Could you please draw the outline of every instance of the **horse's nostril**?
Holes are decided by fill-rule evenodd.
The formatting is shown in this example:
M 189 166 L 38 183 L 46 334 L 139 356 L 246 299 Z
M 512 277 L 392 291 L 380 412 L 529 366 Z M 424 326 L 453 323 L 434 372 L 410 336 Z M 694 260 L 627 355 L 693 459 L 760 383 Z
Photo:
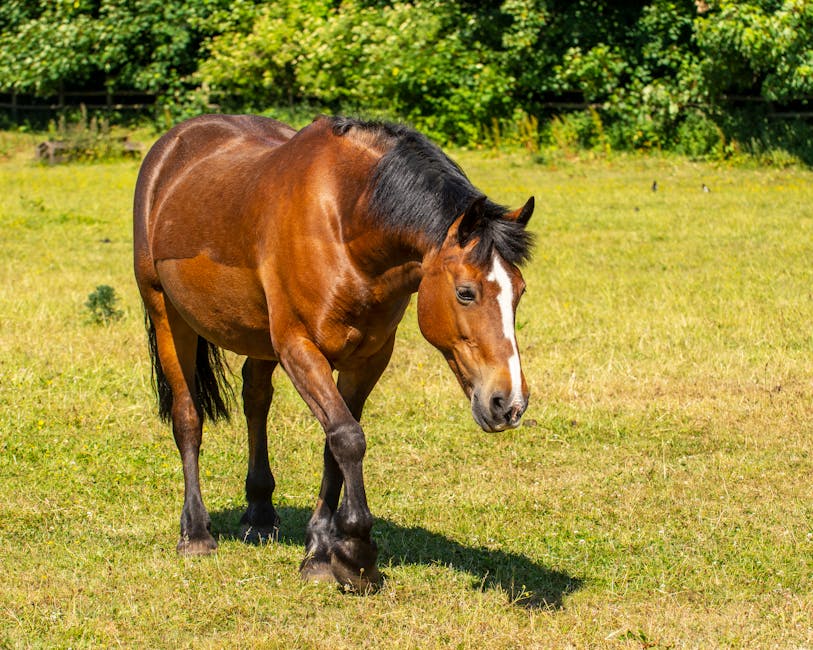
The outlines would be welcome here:
M 504 396 L 500 393 L 494 393 L 491 398 L 491 414 L 498 416 L 503 416 L 505 412 L 505 400 Z
M 507 419 L 509 423 L 513 425 L 518 423 L 523 414 L 525 409 L 522 405 L 515 405 L 510 411 Z

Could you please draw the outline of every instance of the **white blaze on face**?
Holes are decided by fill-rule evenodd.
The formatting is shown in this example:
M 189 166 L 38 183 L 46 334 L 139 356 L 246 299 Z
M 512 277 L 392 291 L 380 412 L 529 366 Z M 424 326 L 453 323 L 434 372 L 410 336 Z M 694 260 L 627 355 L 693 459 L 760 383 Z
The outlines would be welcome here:
M 504 335 L 512 347 L 512 353 L 508 361 L 511 383 L 511 393 L 509 399 L 509 404 L 522 403 L 522 386 L 520 362 L 514 327 L 513 296 L 513 287 L 510 276 L 499 256 L 495 253 L 493 257 L 492 268 L 486 280 L 492 282 L 496 282 L 499 288 L 499 293 L 497 298 L 501 314 Z

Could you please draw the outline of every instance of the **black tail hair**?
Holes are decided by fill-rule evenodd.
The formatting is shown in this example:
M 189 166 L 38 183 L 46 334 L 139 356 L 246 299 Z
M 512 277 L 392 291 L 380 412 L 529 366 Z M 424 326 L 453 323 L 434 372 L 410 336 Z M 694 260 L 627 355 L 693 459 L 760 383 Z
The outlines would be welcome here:
M 231 405 L 234 399 L 233 390 L 228 380 L 228 367 L 220 348 L 199 336 L 196 355 L 195 382 L 196 386 L 195 405 L 202 418 L 208 418 L 213 421 L 230 418 Z M 165 422 L 170 422 L 173 400 L 172 392 L 159 359 L 155 327 L 149 315 L 145 313 L 145 323 L 148 335 L 149 352 L 152 364 L 152 382 L 158 398 L 159 416 Z

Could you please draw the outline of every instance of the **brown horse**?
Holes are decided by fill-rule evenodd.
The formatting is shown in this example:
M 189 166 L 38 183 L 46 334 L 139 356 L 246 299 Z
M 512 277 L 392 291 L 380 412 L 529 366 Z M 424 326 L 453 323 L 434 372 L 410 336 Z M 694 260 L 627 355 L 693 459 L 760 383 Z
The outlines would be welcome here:
M 517 426 L 529 400 L 514 331 L 514 314 L 525 285 L 517 266 L 529 257 L 530 237 L 525 227 L 533 211 L 533 198 L 513 213 L 493 203 L 471 185 L 459 167 L 422 135 L 404 126 L 322 116 L 300 131 L 263 117 L 217 115 L 195 118 L 173 128 L 156 143 L 145 158 L 137 182 L 134 204 L 134 267 L 145 308 L 160 415 L 171 423 L 183 466 L 185 492 L 177 551 L 189 555 L 210 553 L 217 547 L 200 491 L 198 463 L 203 419 L 228 415 L 219 347 L 244 355 L 242 395 L 248 430 L 247 510 L 240 523 L 246 535 L 274 538 L 279 521 L 271 500 L 275 485 L 267 454 L 267 418 L 273 393 L 272 372 L 280 364 L 325 431 L 324 473 L 316 507 L 307 527 L 306 555 L 299 570 L 305 579 L 332 579 L 361 590 L 378 581 L 376 544 L 369 538 L 372 524 L 361 471 L 367 442 L 359 422 L 364 403 L 391 358 L 396 330 L 413 293 L 418 291 L 418 320 L 424 337 L 442 352 L 470 401 L 474 420 L 488 432 Z

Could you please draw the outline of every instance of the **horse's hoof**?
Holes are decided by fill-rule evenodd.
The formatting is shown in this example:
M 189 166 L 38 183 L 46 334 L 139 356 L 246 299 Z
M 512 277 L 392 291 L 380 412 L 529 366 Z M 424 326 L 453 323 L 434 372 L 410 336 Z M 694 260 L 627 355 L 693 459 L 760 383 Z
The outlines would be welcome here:
M 279 534 L 279 525 L 267 526 L 255 526 L 248 524 L 241 524 L 239 534 L 240 538 L 244 543 L 257 545 L 262 544 L 274 543 L 278 540 Z
M 357 539 L 343 539 L 335 542 L 331 549 L 330 569 L 334 578 L 344 589 L 358 593 L 369 593 L 378 589 L 382 581 L 382 577 L 375 564 L 377 557 L 377 548 L 374 542 L 367 542 Z
M 304 559 L 300 567 L 300 576 L 305 581 L 316 583 L 324 583 L 333 584 L 335 579 L 331 567 L 331 562 L 324 560 L 320 560 L 311 557 Z
M 278 540 L 279 533 L 280 519 L 273 506 L 270 502 L 254 502 L 249 505 L 240 522 L 240 539 L 246 543 L 253 544 L 271 543 Z
M 208 555 L 214 552 L 218 546 L 216 541 L 210 534 L 208 537 L 191 539 L 186 536 L 181 537 L 176 547 L 177 554 L 184 556 L 199 556 Z

